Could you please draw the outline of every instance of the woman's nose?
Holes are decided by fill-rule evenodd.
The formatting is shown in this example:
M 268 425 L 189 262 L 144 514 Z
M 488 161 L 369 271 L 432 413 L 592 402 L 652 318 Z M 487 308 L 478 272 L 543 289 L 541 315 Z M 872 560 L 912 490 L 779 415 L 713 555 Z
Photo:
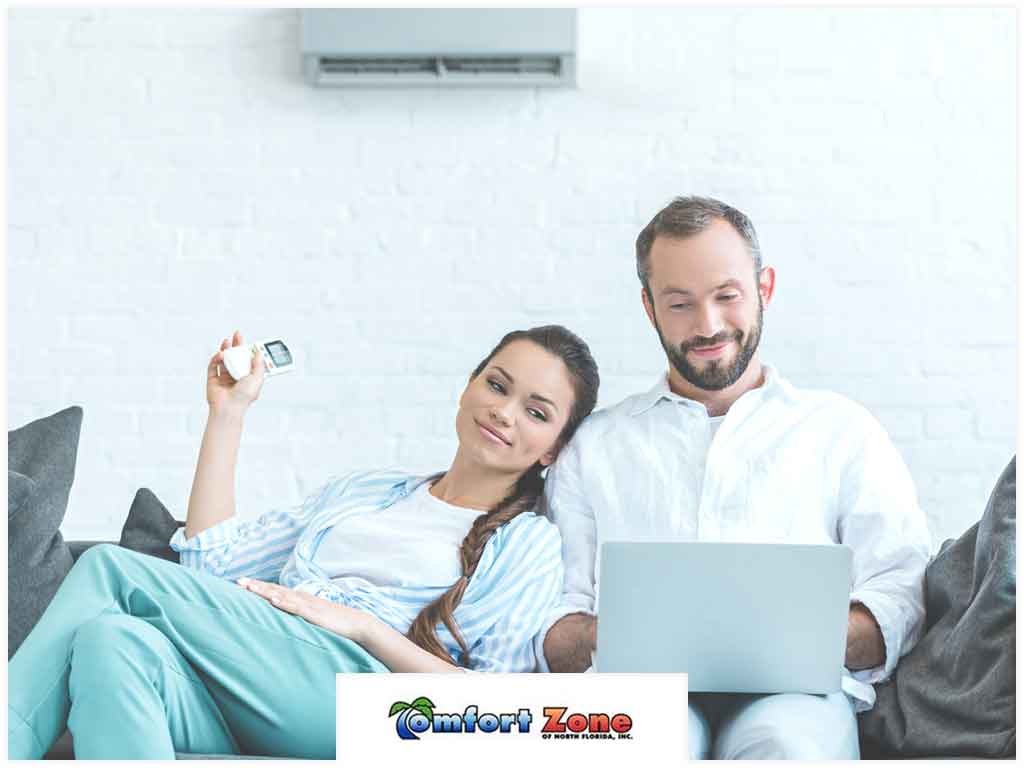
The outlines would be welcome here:
M 496 422 L 508 426 L 511 422 L 509 417 L 504 409 L 493 405 L 490 411 L 491 418 Z

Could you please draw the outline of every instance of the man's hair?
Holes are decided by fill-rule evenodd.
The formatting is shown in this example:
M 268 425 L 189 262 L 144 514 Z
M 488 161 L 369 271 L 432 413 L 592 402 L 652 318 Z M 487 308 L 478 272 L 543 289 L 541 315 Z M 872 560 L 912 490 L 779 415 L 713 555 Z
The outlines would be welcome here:
M 651 248 L 658 235 L 675 239 L 683 239 L 703 232 L 717 219 L 726 220 L 743 238 L 747 244 L 754 262 L 755 275 L 760 272 L 762 263 L 760 247 L 753 224 L 744 213 L 716 199 L 696 196 L 677 197 L 654 216 L 638 235 L 636 242 L 636 265 L 638 277 L 650 299 L 651 295 L 649 284 L 650 265 L 649 258 Z

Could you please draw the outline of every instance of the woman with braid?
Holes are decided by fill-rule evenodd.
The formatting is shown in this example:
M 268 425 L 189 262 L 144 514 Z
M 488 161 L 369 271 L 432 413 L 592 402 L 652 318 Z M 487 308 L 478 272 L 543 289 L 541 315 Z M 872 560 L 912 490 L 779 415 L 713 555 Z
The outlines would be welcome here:
M 448 471 L 425 477 L 394 471 L 358 472 L 333 478 L 299 505 L 246 521 L 235 516 L 234 474 L 244 415 L 259 394 L 265 373 L 261 356 L 254 355 L 253 373 L 235 382 L 221 365 L 228 338 L 209 362 L 207 384 L 209 415 L 188 507 L 187 525 L 170 540 L 185 567 L 110 545 L 93 546 L 80 557 L 36 627 L 9 663 L 9 758 L 40 758 L 67 726 L 78 758 L 173 758 L 175 752 L 234 753 L 326 759 L 335 758 L 335 674 L 343 672 L 533 671 L 532 638 L 559 597 L 562 584 L 561 542 L 556 527 L 532 510 L 543 492 L 543 472 L 595 405 L 600 377 L 586 343 L 559 325 L 509 333 L 474 370 L 460 398 L 455 423 L 459 445 Z

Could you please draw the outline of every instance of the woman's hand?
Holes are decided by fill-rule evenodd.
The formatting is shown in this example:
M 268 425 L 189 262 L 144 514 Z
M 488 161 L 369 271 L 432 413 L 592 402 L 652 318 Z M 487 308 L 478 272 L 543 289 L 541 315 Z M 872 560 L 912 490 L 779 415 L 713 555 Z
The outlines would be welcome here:
M 249 591 L 265 599 L 278 609 L 298 616 L 313 624 L 320 626 L 334 633 L 359 643 L 363 642 L 368 633 L 370 624 L 375 618 L 364 612 L 311 595 L 305 592 L 254 579 L 244 577 L 237 580 L 238 584 Z
M 222 340 L 219 351 L 212 357 L 208 365 L 206 395 L 211 411 L 220 411 L 228 409 L 244 410 L 258 398 L 265 378 L 265 364 L 261 354 L 253 353 L 252 372 L 236 382 L 228 371 L 223 361 L 223 353 L 231 346 L 243 346 L 243 339 L 239 331 L 234 332 L 231 342 L 226 338 Z
M 239 585 L 266 600 L 279 609 L 295 615 L 355 642 L 393 672 L 462 672 L 460 668 L 424 650 L 372 614 L 337 604 L 301 591 L 254 579 L 244 577 L 237 580 Z

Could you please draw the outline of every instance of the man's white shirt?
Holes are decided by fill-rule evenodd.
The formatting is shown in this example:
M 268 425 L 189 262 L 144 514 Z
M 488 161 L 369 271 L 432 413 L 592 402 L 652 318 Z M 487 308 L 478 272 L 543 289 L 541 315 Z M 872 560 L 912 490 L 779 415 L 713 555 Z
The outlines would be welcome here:
M 834 392 L 796 389 L 766 364 L 764 384 L 736 399 L 715 431 L 704 405 L 671 392 L 666 375 L 650 390 L 590 415 L 549 471 L 545 489 L 545 510 L 561 531 L 566 575 L 562 599 L 535 639 L 539 670 L 548 671 L 542 643 L 550 626 L 567 613 L 596 613 L 600 545 L 610 540 L 842 543 L 853 550 L 851 601 L 865 604 L 880 625 L 887 657 L 882 667 L 843 674 L 843 687 L 861 711 L 871 708 L 875 698 L 872 684 L 886 679 L 920 635 L 924 618 L 923 575 L 932 544 L 907 466 L 881 426 L 863 407 Z

